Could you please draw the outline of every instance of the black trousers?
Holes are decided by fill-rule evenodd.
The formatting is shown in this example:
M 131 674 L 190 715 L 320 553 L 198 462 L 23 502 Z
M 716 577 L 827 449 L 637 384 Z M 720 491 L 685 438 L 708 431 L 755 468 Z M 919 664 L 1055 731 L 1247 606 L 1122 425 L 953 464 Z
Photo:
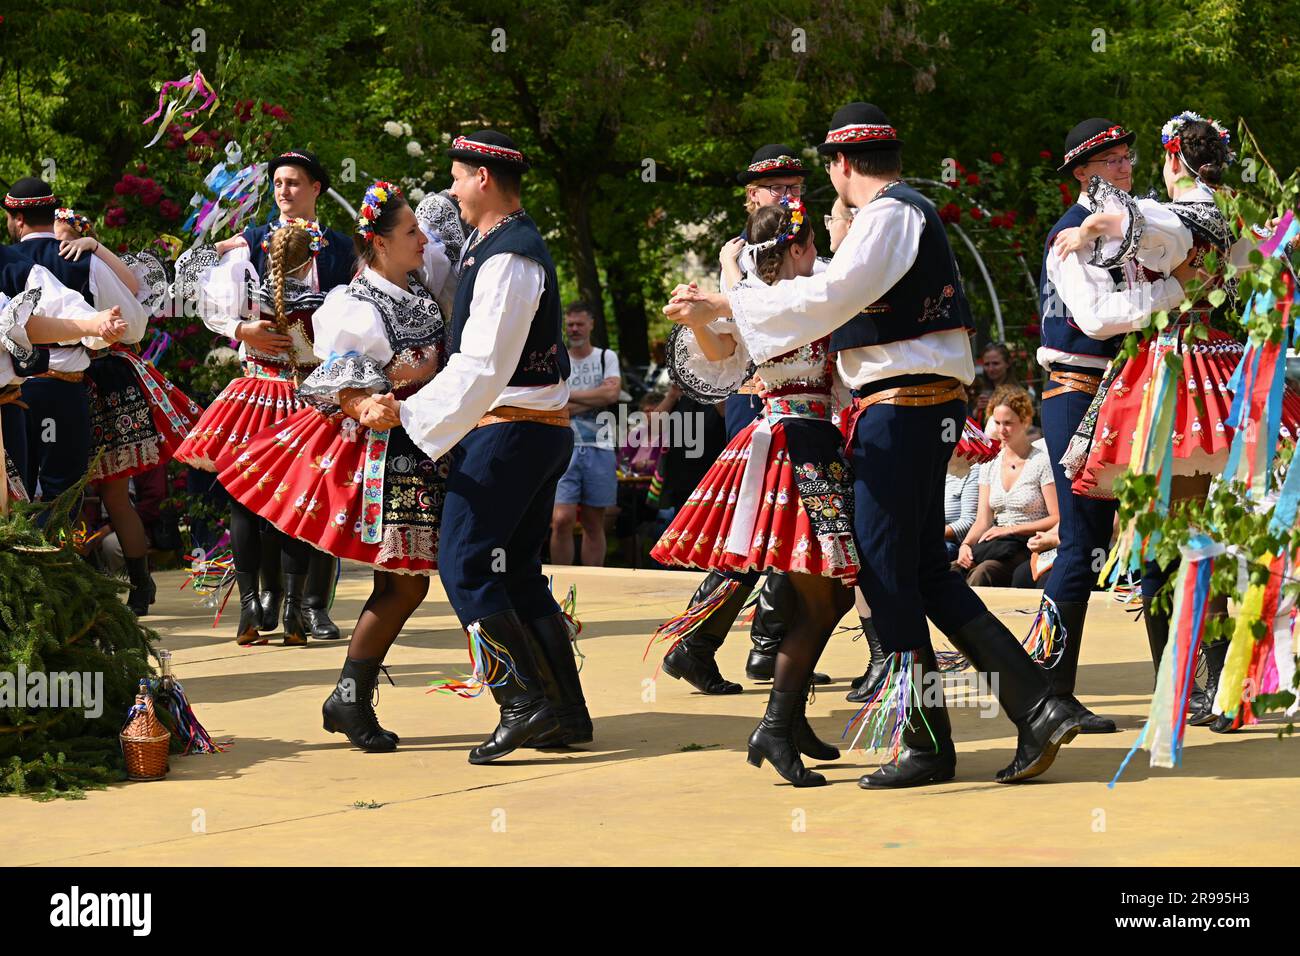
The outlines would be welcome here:
M 85 382 L 66 382 L 58 379 L 30 378 L 22 384 L 22 397 L 27 406 L 27 443 L 28 469 L 24 477 L 29 494 L 36 500 L 38 483 L 40 500 L 52 500 L 79 481 L 88 469 L 91 446 L 90 410 Z

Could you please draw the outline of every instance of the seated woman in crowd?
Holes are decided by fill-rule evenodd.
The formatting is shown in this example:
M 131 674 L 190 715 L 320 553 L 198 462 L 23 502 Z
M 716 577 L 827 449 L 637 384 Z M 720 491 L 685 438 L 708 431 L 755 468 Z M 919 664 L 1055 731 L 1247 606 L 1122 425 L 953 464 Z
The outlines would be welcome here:
M 950 559 L 955 560 L 958 556 L 960 544 L 973 526 L 977 518 L 980 494 L 980 473 L 983 466 L 976 464 L 969 467 L 963 475 L 954 474 L 951 468 L 945 478 L 945 542 Z
M 975 523 L 963 538 L 954 567 L 966 571 L 969 584 L 988 586 L 1010 586 L 1015 568 L 1029 560 L 1028 539 L 1036 533 L 1049 530 L 1058 523 L 1057 497 L 1047 453 L 1033 446 L 1027 432 L 1033 421 L 1033 407 L 1027 392 L 1016 386 L 1003 386 L 994 392 L 988 403 L 992 410 L 989 434 L 1003 442 L 997 457 L 980 468 L 979 506 Z

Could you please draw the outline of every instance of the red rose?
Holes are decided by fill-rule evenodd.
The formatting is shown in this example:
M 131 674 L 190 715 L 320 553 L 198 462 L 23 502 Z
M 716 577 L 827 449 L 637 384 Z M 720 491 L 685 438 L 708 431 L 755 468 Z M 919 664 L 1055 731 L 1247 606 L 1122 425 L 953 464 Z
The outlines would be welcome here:
M 169 199 L 163 199 L 159 205 L 159 211 L 163 218 L 169 221 L 179 218 L 182 210 L 178 205 Z
M 1014 224 L 1018 216 L 1018 212 L 1014 210 L 1009 210 L 1003 213 L 1003 217 L 1009 227 Z
M 1048 150 L 1042 150 L 1039 154 L 1040 158 L 1047 160 L 1052 160 L 1052 153 Z
M 984 214 L 982 210 L 976 206 L 972 206 L 969 212 L 971 218 L 978 221 L 983 218 Z
M 995 165 L 1002 165 L 1004 161 L 1004 156 L 999 152 L 994 151 L 990 157 L 990 161 Z
M 979 175 L 975 173 L 971 173 L 966 176 L 965 181 L 967 185 L 979 185 L 980 181 Z
M 120 242 L 117 247 L 117 252 L 122 253 L 126 253 L 128 250 L 128 244 L 125 242 Z
M 1041 334 L 1041 328 L 1038 322 L 1025 326 L 1025 333 L 1032 336 Z
M 959 221 L 961 214 L 961 209 L 954 203 L 950 202 L 938 210 L 941 221 L 948 223 L 954 223 Z
M 137 172 L 143 175 L 148 172 L 148 168 L 147 164 L 142 162 L 142 163 L 137 164 Z

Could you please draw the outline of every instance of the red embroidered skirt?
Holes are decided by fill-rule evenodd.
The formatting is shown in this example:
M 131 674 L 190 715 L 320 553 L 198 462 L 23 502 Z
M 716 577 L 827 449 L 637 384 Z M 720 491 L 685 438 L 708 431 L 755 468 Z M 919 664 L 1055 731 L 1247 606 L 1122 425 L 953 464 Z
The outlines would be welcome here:
M 101 453 L 90 479 L 94 481 L 128 478 L 170 461 L 200 417 L 202 410 L 155 368 L 127 349 L 116 347 L 107 354 L 93 359 L 86 374 L 91 419 L 93 451 Z
M 852 472 L 842 453 L 843 435 L 828 417 L 787 417 L 774 421 L 757 501 L 757 512 L 745 555 L 726 550 L 754 437 L 764 420 L 760 418 L 737 434 L 683 505 L 650 554 L 661 564 L 725 571 L 775 570 L 835 577 L 850 585 L 855 584 L 860 563 L 852 532 L 853 497 Z
M 207 471 L 218 471 L 217 460 L 223 450 L 234 449 L 250 441 L 254 436 L 286 419 L 289 415 L 303 407 L 288 371 L 250 364 L 245 367 L 255 373 L 232 380 L 201 416 L 175 452 L 176 459 L 190 466 Z
M 1182 371 L 1176 382 L 1176 415 L 1173 432 L 1174 475 L 1220 474 L 1226 465 L 1234 431 L 1227 424 L 1233 396 L 1226 387 L 1242 358 L 1244 346 L 1222 331 L 1210 328 L 1205 339 L 1181 343 Z M 1087 460 L 1072 482 L 1075 493 L 1112 499 L 1114 479 L 1127 472 L 1143 397 L 1167 348 L 1153 348 L 1152 339 L 1142 343 L 1136 356 L 1127 360 L 1107 390 L 1098 410 Z M 1283 399 L 1282 436 L 1292 439 L 1300 432 L 1300 396 L 1288 386 Z
M 231 496 L 287 534 L 328 553 L 389 571 L 423 574 L 436 570 L 439 526 L 449 466 L 446 456 L 433 463 L 399 426 L 386 433 L 370 431 L 340 411 L 328 413 L 309 405 L 255 436 L 243 448 L 226 450 L 218 456 L 218 479 Z

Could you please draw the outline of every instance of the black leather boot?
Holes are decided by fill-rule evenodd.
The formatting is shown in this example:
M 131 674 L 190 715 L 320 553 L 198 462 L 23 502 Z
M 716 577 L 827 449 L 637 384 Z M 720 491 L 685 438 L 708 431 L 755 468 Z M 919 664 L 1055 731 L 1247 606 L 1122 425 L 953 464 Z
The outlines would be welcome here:
M 1154 671 L 1158 675 L 1161 661 L 1168 638 L 1169 618 L 1164 612 L 1158 612 L 1154 610 L 1154 599 L 1143 594 L 1142 600 L 1144 625 L 1146 630 Z
M 806 714 L 807 707 L 813 696 L 813 684 L 811 681 L 808 690 L 800 701 L 792 724 L 793 742 L 801 754 L 815 760 L 828 761 L 839 759 L 841 754 L 838 748 L 821 740 L 808 722 Z
M 279 534 L 265 529 L 260 537 L 260 569 L 261 591 L 258 598 L 261 614 L 260 630 L 268 633 L 279 629 L 283 596 L 281 567 L 282 539 Z
M 338 559 L 323 551 L 313 550 L 301 602 L 302 618 L 311 637 L 320 640 L 335 640 L 340 638 L 340 630 L 328 614 Z
M 795 617 L 798 597 L 785 572 L 768 571 L 759 593 L 751 631 L 752 646 L 746 665 L 746 676 L 753 681 L 769 681 L 774 679 L 777 651 L 788 629 L 788 622 Z M 825 674 L 813 672 L 812 683 L 819 686 L 831 683 L 831 678 Z
M 377 658 L 358 660 L 346 658 L 338 681 L 334 690 L 324 703 L 322 709 L 324 730 L 331 733 L 343 732 L 353 745 L 368 752 L 390 752 L 396 749 L 396 737 L 380 727 L 373 707 L 372 698 L 376 690 L 381 661 Z
M 1206 662 L 1206 684 L 1204 689 L 1196 688 L 1189 697 L 1188 708 L 1189 713 L 1188 724 L 1194 726 L 1211 726 L 1220 718 L 1213 713 L 1213 704 L 1228 647 L 1228 641 L 1220 641 L 1214 644 L 1201 644 L 1200 651 Z
M 869 702 L 888 672 L 888 658 L 883 649 L 873 618 L 860 618 L 864 635 L 869 648 L 869 665 L 867 670 L 860 678 L 855 678 L 852 684 L 853 690 L 845 697 L 848 701 L 859 704 Z
M 492 615 L 477 622 L 485 634 L 508 652 L 514 663 L 516 675 L 490 690 L 500 709 L 500 721 L 490 738 L 472 750 L 468 758 L 471 764 L 485 764 L 504 756 L 555 729 L 559 724 L 543 692 L 541 674 L 532 649 L 534 638 L 513 609 Z
M 675 679 L 683 679 L 701 693 L 713 695 L 737 694 L 743 691 L 742 685 L 723 679 L 715 659 L 716 650 L 721 646 L 749 595 L 742 584 L 719 606 L 666 654 L 662 663 L 663 671 Z M 689 607 L 701 603 L 718 587 L 729 579 L 715 571 L 709 574 L 692 597 Z
M 306 576 L 285 573 L 284 577 L 285 595 L 283 614 L 284 632 L 283 645 L 288 646 L 302 646 L 308 643 L 307 630 L 301 611 L 301 602 Z
M 1051 692 L 1054 696 L 1067 697 L 1077 702 L 1074 693 L 1081 648 L 1081 639 L 1088 609 L 1088 602 L 1060 602 L 1056 606 L 1059 613 L 1062 647 L 1061 653 L 1054 666 L 1046 669 Z M 1087 734 L 1115 733 L 1119 730 L 1113 720 L 1096 715 L 1079 702 L 1080 733 Z
M 996 695 L 1006 716 L 1017 725 L 1018 744 L 1014 760 L 995 776 L 998 783 L 1014 783 L 1039 775 L 1052 766 L 1060 747 L 1072 741 L 1079 732 L 1078 703 L 1071 697 L 1052 696 L 1046 674 L 1028 655 L 1006 626 L 988 611 L 948 635 L 951 644 L 988 680 L 997 682 Z
M 258 632 L 261 625 L 261 608 L 258 601 L 257 576 L 254 572 L 237 572 L 235 574 L 236 585 L 239 595 L 240 614 L 237 630 L 236 640 L 239 645 L 246 646 L 260 642 L 265 643 Z
M 556 729 L 533 740 L 526 745 L 530 747 L 559 747 L 591 742 L 593 738 L 593 725 L 586 706 L 566 618 L 562 613 L 535 620 L 530 625 L 536 644 L 534 651 L 546 698 L 559 723 Z
M 764 759 L 770 761 L 779 774 L 794 786 L 799 788 L 826 785 L 826 777 L 805 768 L 801 761 L 798 748 L 794 741 L 793 728 L 804 695 L 799 692 L 784 692 L 773 689 L 770 693 L 766 713 L 748 740 L 748 762 L 755 767 L 761 767 Z
M 921 706 L 914 707 L 902 733 L 903 748 L 896 759 L 859 779 L 859 786 L 866 789 L 902 788 L 946 782 L 955 776 L 956 754 L 951 735 L 951 725 L 942 696 L 942 679 L 932 647 L 928 646 L 918 654 L 912 677 Z
M 138 618 L 147 615 L 151 604 L 156 600 L 156 585 L 150 574 L 148 555 L 142 557 L 124 558 L 131 587 L 126 603 Z

